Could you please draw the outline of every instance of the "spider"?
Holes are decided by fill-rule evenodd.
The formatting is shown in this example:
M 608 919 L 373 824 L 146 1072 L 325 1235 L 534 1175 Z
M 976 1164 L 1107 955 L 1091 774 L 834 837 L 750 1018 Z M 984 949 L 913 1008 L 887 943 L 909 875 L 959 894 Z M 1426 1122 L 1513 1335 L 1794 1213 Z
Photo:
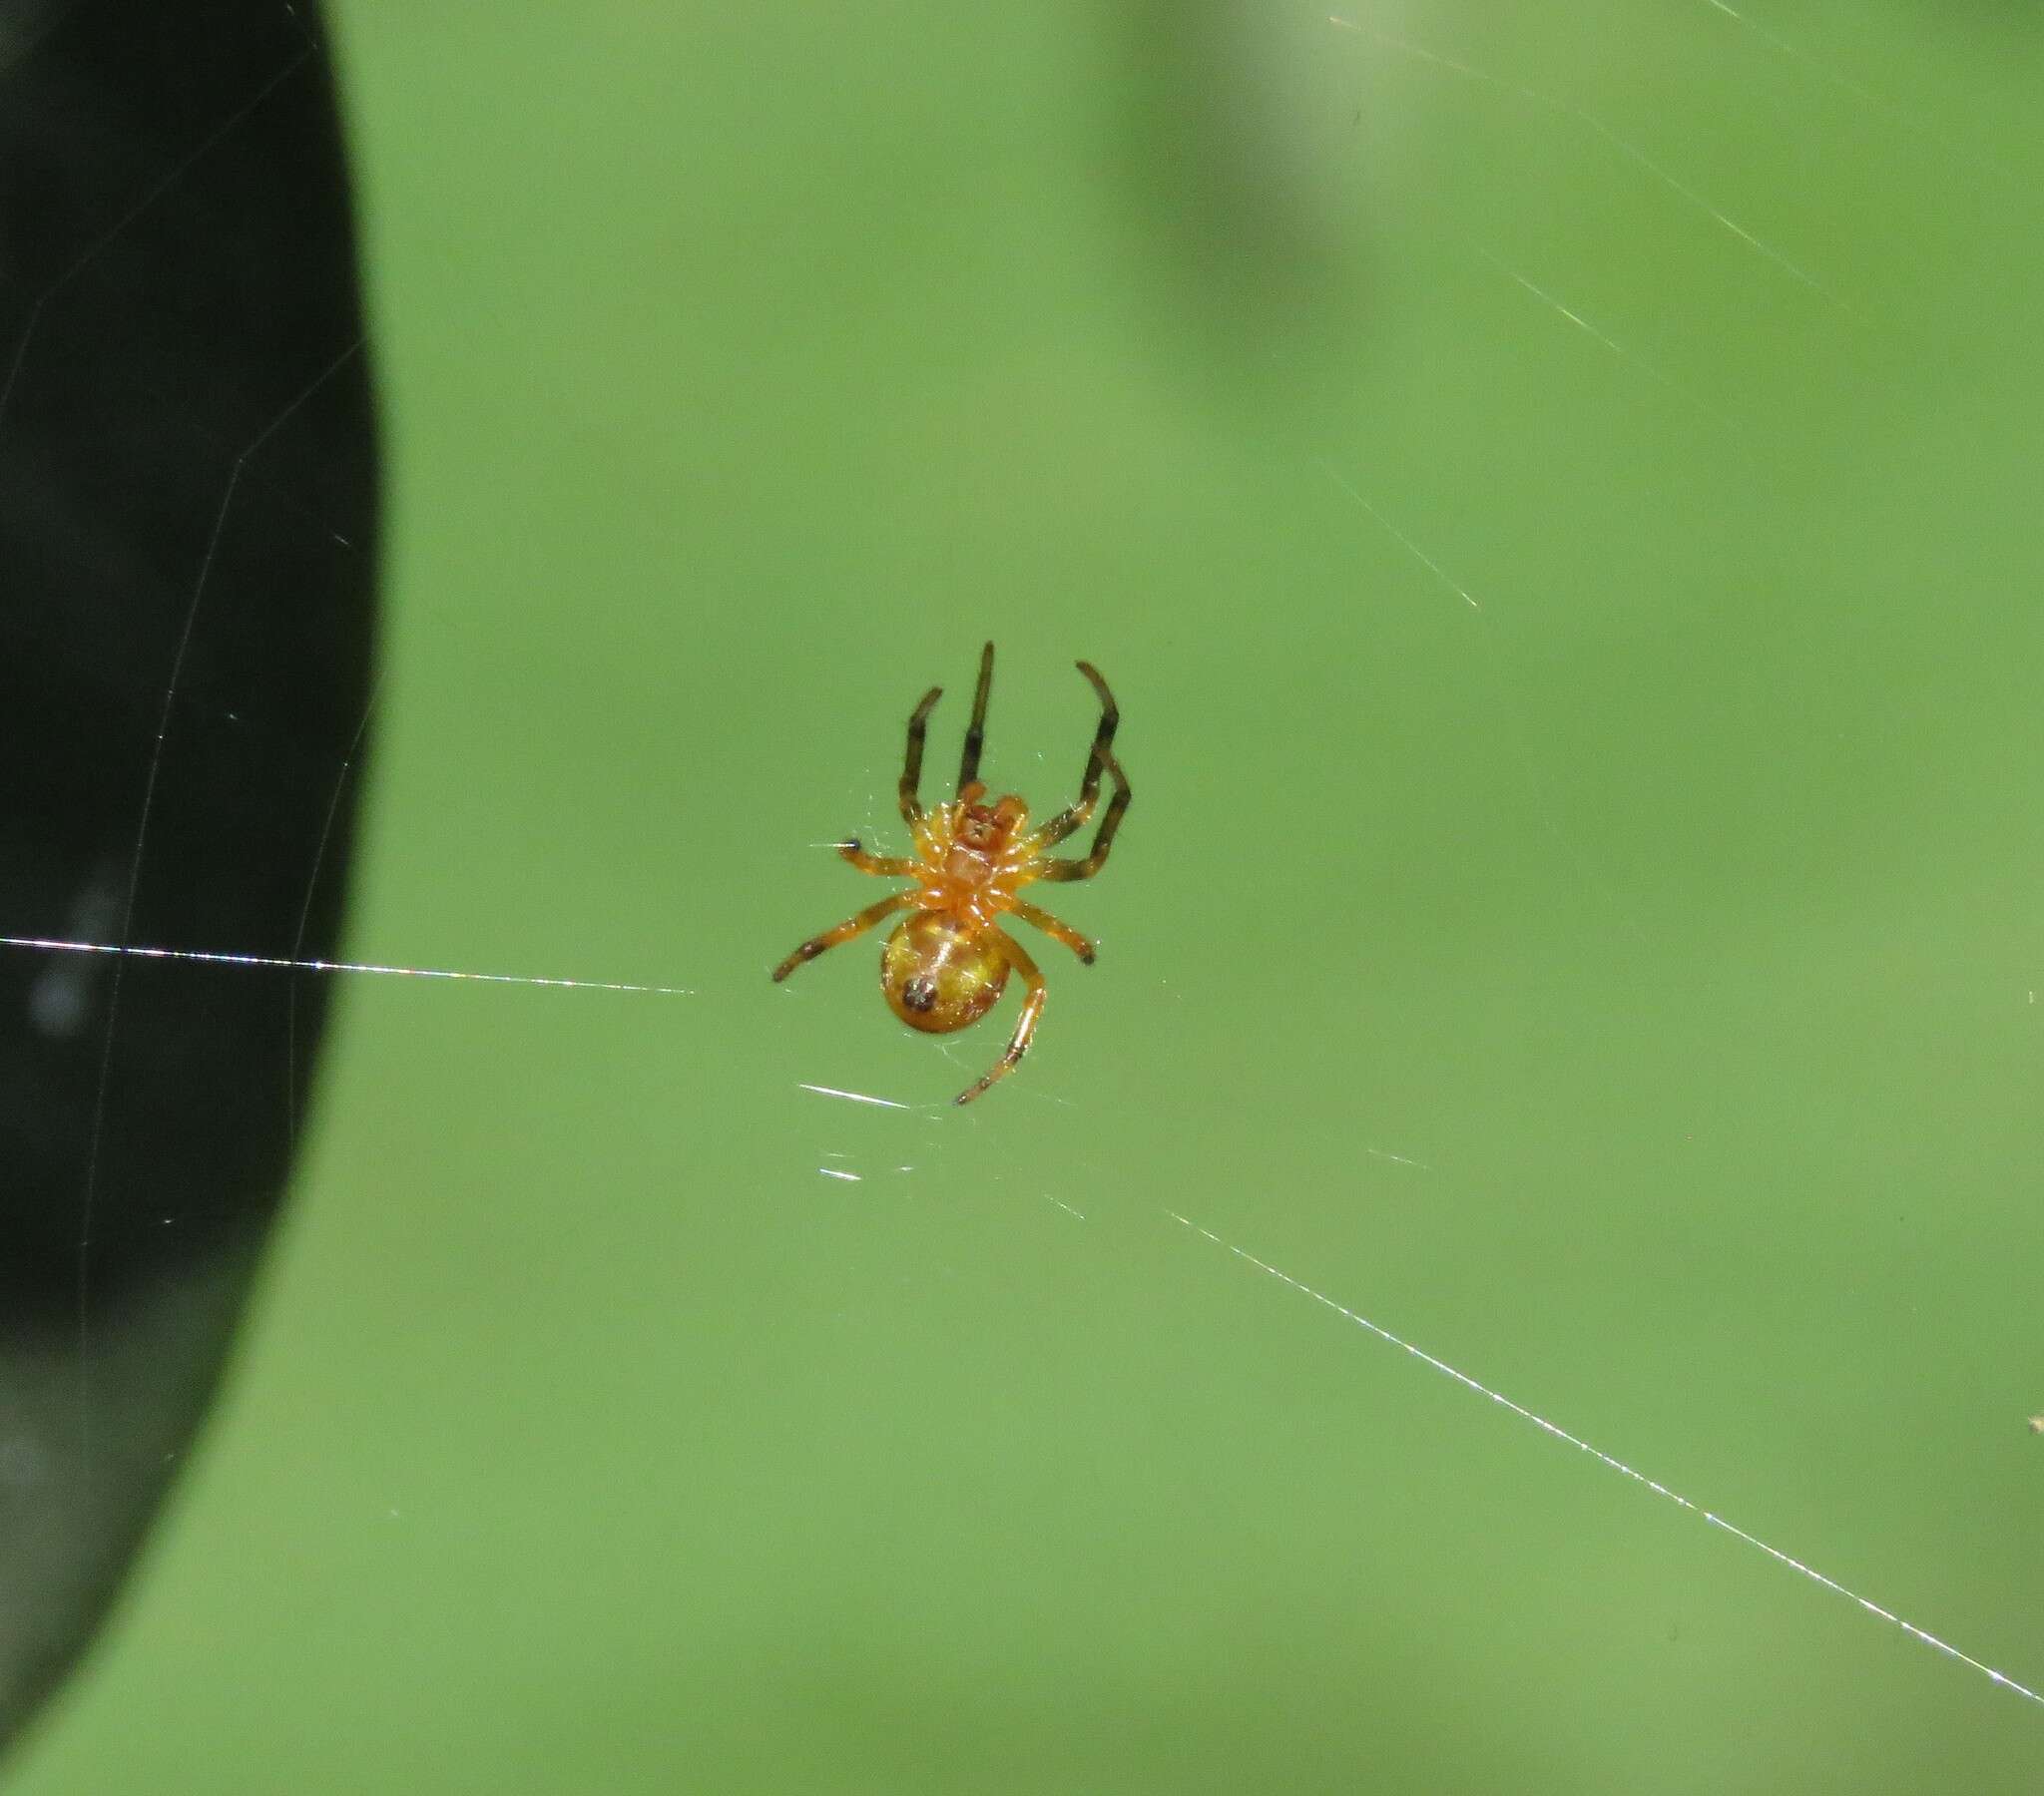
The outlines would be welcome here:
M 990 641 L 983 648 L 970 723 L 965 736 L 955 798 L 925 810 L 917 796 L 927 720 L 943 689 L 932 686 L 910 715 L 898 805 L 915 839 L 912 857 L 874 856 L 854 838 L 836 845 L 843 858 L 862 873 L 917 882 L 799 945 L 771 974 L 776 984 L 801 965 L 903 910 L 911 913 L 889 934 L 881 953 L 881 984 L 888 1004 L 903 1024 L 928 1033 L 951 1033 L 977 1022 L 999 998 L 1011 971 L 1020 974 L 1028 993 L 1013 1037 L 996 1066 L 954 1100 L 961 1106 L 977 1098 L 1015 1066 L 1026 1052 L 1045 1004 L 1045 981 L 1033 958 L 995 919 L 1010 911 L 1093 964 L 1096 950 L 1085 936 L 1019 895 L 1031 882 L 1088 880 L 1101 870 L 1131 798 L 1130 783 L 1111 749 L 1119 718 L 1116 703 L 1102 675 L 1084 660 L 1075 665 L 1099 694 L 1102 710 L 1076 802 L 1031 831 L 1024 799 L 1009 793 L 990 806 L 977 774 L 995 652 Z M 1116 787 L 1088 853 L 1073 860 L 1046 851 L 1085 826 L 1094 811 L 1104 771 L 1112 774 Z

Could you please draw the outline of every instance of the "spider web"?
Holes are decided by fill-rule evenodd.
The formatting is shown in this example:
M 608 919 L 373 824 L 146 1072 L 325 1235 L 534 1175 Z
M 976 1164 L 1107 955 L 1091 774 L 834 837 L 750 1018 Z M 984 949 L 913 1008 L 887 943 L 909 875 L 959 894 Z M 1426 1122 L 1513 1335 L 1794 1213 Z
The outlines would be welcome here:
M 930 1444 L 914 1416 L 861 1407 L 815 1360 L 897 1380 L 1021 1479 L 999 1403 L 945 1381 L 1042 1355 L 1054 1396 L 1006 1391 L 1019 1435 L 1063 1466 L 1119 1429 L 1166 1470 L 1201 1469 L 1217 1516 L 1131 1574 L 1145 1594 L 1201 1540 L 1226 1554 L 1210 1633 L 1289 1619 L 1353 1645 L 1323 1591 L 1284 1593 L 1299 1562 L 1390 1574 L 1336 1502 L 1410 1535 L 1441 1608 L 1390 1614 L 1418 1690 L 1459 1685 L 1531 1742 L 1430 1747 L 1533 1787 L 1677 1788 L 1689 1735 L 1671 1706 L 1639 1741 L 1582 1738 L 1550 1679 L 1518 1707 L 1453 1565 L 1535 1587 L 1525 1638 L 1596 1624 L 1659 1644 L 1661 1605 L 1699 1618 L 1659 1675 L 1850 1714 L 1873 1692 L 1985 1788 L 2014 1787 L 2044 1665 L 2035 1598 L 2038 1226 L 2008 1194 L 2035 1165 L 2033 933 L 2021 899 L 2041 850 L 2011 791 L 2042 770 L 2022 705 L 2034 561 L 2018 527 L 2040 367 L 2019 347 L 2039 146 L 1987 68 L 2039 54 L 2014 22 L 1696 2 L 1565 31 L 1437 6 L 1164 14 L 1140 46 L 1191 201 L 1137 293 L 1205 283 L 1212 314 L 1111 330 L 1165 364 L 1118 383 L 1080 352 L 1107 436 L 1151 463 L 967 617 L 1008 516 L 1069 504 L 1060 430 L 1029 411 L 1031 362 L 975 338 L 1016 462 L 961 456 L 916 328 L 949 325 L 941 292 L 864 303 L 915 385 L 889 417 L 953 535 L 858 489 L 795 420 L 844 348 L 790 345 L 729 389 L 693 359 L 684 445 L 591 475 L 569 466 L 608 430 L 656 428 L 602 339 L 668 340 L 628 299 L 637 252 L 563 213 L 531 250 L 470 223 L 448 267 L 422 246 L 447 221 L 400 162 L 401 73 L 455 27 L 354 26 L 399 420 L 413 407 L 367 868 L 346 958 L 135 940 L 123 921 L 149 865 L 164 730 L 139 749 L 127 904 L 74 934 L 0 928 L 7 953 L 340 983 L 346 999 L 292 1245 L 215 1476 L 107 1687 L 178 1688 L 152 1604 L 191 1594 L 240 1479 L 308 1492 L 262 1432 L 309 1392 L 370 1433 L 312 1543 L 313 1584 L 356 1552 L 363 1518 L 433 1530 L 485 1485 L 360 1394 L 420 1368 L 447 1388 L 413 1409 L 473 1446 L 461 1350 L 541 1381 L 551 1352 L 604 1389 L 585 1428 L 540 1407 L 585 1469 L 674 1392 L 628 1371 L 627 1341 L 771 1362 L 750 1397 L 846 1484 L 814 1538 L 767 1505 L 759 1539 L 835 1570 L 830 1524 L 866 1526 L 898 1578 L 918 1562 L 876 1520 Z M 970 1114 L 944 1102 L 994 1055 L 1013 1006 L 956 1043 L 908 1039 L 878 1009 L 865 944 L 768 990 L 765 967 L 872 893 L 826 851 L 847 829 L 887 853 L 900 716 L 930 678 L 947 681 L 925 777 L 941 785 L 981 631 L 1003 642 L 987 763 L 1042 811 L 1064 800 L 1091 722 L 1073 652 L 1116 680 L 1137 801 L 1109 873 L 1057 908 L 1104 943 L 1091 973 L 1044 947 L 1051 1006 L 1031 1061 Z M 243 481 L 316 381 L 237 446 L 190 614 Z M 772 1465 L 746 1420 L 684 1395 L 691 1426 L 738 1464 Z M 1231 811 L 1286 865 L 1278 902 L 1208 832 Z M 1175 395 L 1183 361 L 1246 365 L 1272 392 Z M 1141 598 L 1096 605 L 1103 565 L 1135 593 L 1181 582 L 1190 622 L 1164 630 Z M 1352 297 L 1388 368 L 1319 331 L 1329 294 Z M 596 27 L 574 70 L 607 91 L 634 39 Z M 1257 244 L 1255 291 L 1229 301 L 1214 242 Z M 1173 99 L 1241 63 L 1199 138 Z M 1102 1472 L 1102 1513 L 1125 1527 L 1158 1492 Z M 1257 1688 L 1259 1763 L 1282 1762 L 1283 1700 Z M 1061 1438 L 1041 1418 L 1097 1375 L 1108 1393 Z M 1778 1772 L 1784 1727 L 1708 1764 Z M 703 521 L 721 500 L 775 533 L 738 546 Z M 619 288 L 591 295 L 574 275 L 589 242 L 610 248 Z M 587 1317 L 593 1296 L 662 1309 L 641 1331 Z M 1364 423 L 1317 390 L 1333 366 L 1379 409 Z M 71 1732 L 48 1749 L 48 1788 L 100 1749 Z M 554 1551 L 552 1526 L 524 1516 L 492 1551 Z M 93 1279 L 92 1174 L 77 1229 L 81 1314 Z M 892 1449 L 812 1420 L 833 1393 Z M 675 569 L 730 601 L 675 619 Z M 1027 1314 L 1036 1291 L 1114 1375 Z M 1141 1650 L 1110 1615 L 1094 1675 Z M 338 1340 L 360 1355 L 345 1384 L 308 1370 Z M 577 521 L 550 534 L 515 518 L 521 496 Z M 733 452 L 765 496 L 714 484 Z M 1189 1452 L 1138 1412 L 1172 1404 Z M 233 118 L 195 153 L 236 155 Z M 1946 1056 L 1966 1077 L 1911 1088 Z

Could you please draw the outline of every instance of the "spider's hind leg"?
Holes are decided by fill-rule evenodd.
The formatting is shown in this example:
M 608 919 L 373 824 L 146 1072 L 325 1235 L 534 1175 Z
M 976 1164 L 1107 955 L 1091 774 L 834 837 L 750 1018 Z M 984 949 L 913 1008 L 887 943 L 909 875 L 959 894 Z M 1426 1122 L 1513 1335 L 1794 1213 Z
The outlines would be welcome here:
M 1013 1036 L 1007 1049 L 993 1068 L 953 1101 L 958 1105 L 969 1104 L 1010 1071 L 1026 1053 L 1045 1004 L 1046 988 L 1040 969 L 1019 943 L 997 926 L 988 926 L 986 938 L 1026 984 L 1027 996 Z

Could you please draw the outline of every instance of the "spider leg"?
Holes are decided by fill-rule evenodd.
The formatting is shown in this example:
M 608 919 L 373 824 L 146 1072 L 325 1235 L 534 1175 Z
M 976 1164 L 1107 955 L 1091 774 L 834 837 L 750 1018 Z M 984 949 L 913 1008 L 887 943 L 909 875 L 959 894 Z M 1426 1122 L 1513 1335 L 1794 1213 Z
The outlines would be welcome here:
M 913 711 L 908 723 L 904 766 L 898 789 L 900 811 L 903 818 L 912 827 L 921 821 L 924 812 L 917 796 L 928 716 L 941 694 L 941 686 L 934 686 L 926 692 Z
M 958 796 L 963 799 L 966 787 L 975 783 L 984 735 L 984 726 L 993 667 L 994 647 L 989 641 L 983 647 L 973 707 L 969 724 L 964 740 L 957 786 Z
M 1016 900 L 1012 906 L 1014 914 L 1072 950 L 1084 964 L 1092 965 L 1096 957 L 1096 950 L 1089 939 L 1066 923 L 1028 901 Z
M 910 858 L 879 856 L 866 851 L 855 837 L 836 845 L 839 853 L 848 863 L 862 873 L 885 877 L 915 877 L 920 870 L 919 863 Z
M 1111 760 L 1111 749 L 1119 719 L 1118 706 L 1103 677 L 1091 664 L 1081 661 L 1075 665 L 1094 686 L 1102 705 L 1102 714 L 1086 761 L 1079 800 L 1049 821 L 1035 833 L 1034 844 L 1041 849 L 1057 844 L 1086 824 L 1097 799 L 1103 767 Z
M 832 948 L 861 934 L 894 912 L 912 906 L 915 896 L 914 892 L 900 892 L 869 906 L 830 929 L 803 942 L 774 969 L 771 978 L 776 983 L 783 981 L 792 970 Z
M 959 1106 L 970 1103 L 1011 1070 L 1025 1054 L 1045 1003 L 1045 983 L 1039 968 L 1018 942 L 997 926 L 988 926 L 985 937 L 1025 982 L 1027 995 L 1015 1032 L 1003 1056 L 989 1072 L 954 1100 Z
M 1115 756 L 1109 753 L 1105 757 L 1105 765 L 1115 781 L 1116 789 L 1090 849 L 1084 857 L 1074 860 L 1047 858 L 1040 864 L 1039 878 L 1051 881 L 1072 881 L 1092 878 L 1106 862 L 1113 839 L 1131 800 L 1131 791 L 1127 778 Z

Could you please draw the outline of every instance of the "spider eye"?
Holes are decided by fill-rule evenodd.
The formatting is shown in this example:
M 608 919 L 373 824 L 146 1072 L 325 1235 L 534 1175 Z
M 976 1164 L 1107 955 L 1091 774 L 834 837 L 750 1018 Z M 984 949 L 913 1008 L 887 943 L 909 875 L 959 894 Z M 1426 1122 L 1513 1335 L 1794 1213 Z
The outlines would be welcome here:
M 907 1009 L 918 1014 L 926 1014 L 933 1010 L 937 1002 L 938 994 L 935 981 L 925 976 L 914 976 L 905 982 L 901 990 L 901 1003 Z

